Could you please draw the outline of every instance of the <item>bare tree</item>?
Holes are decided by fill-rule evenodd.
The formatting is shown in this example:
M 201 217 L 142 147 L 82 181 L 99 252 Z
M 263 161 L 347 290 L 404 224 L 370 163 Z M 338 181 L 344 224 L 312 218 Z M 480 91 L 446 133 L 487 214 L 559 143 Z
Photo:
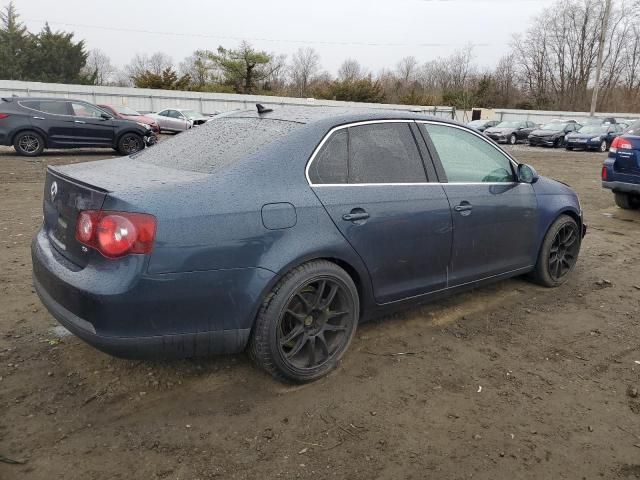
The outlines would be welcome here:
M 308 96 L 310 85 L 320 70 L 320 57 L 315 49 L 309 47 L 305 48 L 301 48 L 293 55 L 290 67 L 290 72 L 296 94 L 302 97 Z
M 419 64 L 416 58 L 412 56 L 402 58 L 397 64 L 396 67 L 396 72 L 397 76 L 402 83 L 406 85 L 416 81 L 418 73 Z
M 131 77 L 139 76 L 146 71 L 150 72 L 155 75 L 161 75 L 165 69 L 173 67 L 173 60 L 167 55 L 161 52 L 157 52 L 149 56 L 146 54 L 136 54 L 131 61 L 125 68 L 127 74 Z
M 366 77 L 366 71 L 357 60 L 350 58 L 344 61 L 340 67 L 338 72 L 338 76 L 339 80 L 344 81 L 352 81 L 360 79 Z
M 110 59 L 101 49 L 94 49 L 89 52 L 85 66 L 82 70 L 82 73 L 89 77 L 95 75 L 95 85 L 108 85 L 114 82 L 114 76 L 117 70 L 111 63 Z

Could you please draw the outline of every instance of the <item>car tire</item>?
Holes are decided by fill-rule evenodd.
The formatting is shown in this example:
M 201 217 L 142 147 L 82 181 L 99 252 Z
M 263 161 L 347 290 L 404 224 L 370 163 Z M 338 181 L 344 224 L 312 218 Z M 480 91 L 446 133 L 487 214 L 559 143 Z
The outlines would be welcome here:
M 598 148 L 599 152 L 603 153 L 607 152 L 608 148 L 608 145 L 606 140 L 603 140 Z
M 334 263 L 324 260 L 317 260 L 302 265 L 288 272 L 264 299 L 249 340 L 248 352 L 255 364 L 279 380 L 294 383 L 304 383 L 318 379 L 334 368 L 348 348 L 355 334 L 360 313 L 358 290 L 347 272 Z
M 36 157 L 42 154 L 45 147 L 45 141 L 42 135 L 34 131 L 24 131 L 18 133 L 14 138 L 13 146 L 15 150 L 19 155 L 29 157 Z
M 516 145 L 517 141 L 517 136 L 514 134 L 512 134 L 509 138 L 509 144 L 512 145 Z
M 138 134 L 129 132 L 124 134 L 118 139 L 117 146 L 117 150 L 120 155 L 126 156 L 134 154 L 144 149 L 145 145 L 143 137 Z
M 619 207 L 623 209 L 631 210 L 635 210 L 640 208 L 640 196 L 635 196 L 628 193 L 614 192 L 615 203 Z
M 540 250 L 535 268 L 531 274 L 531 278 L 537 283 L 546 287 L 558 287 L 566 282 L 577 261 L 580 249 L 582 237 L 578 223 L 570 216 L 563 214 L 556 219 L 546 233 Z

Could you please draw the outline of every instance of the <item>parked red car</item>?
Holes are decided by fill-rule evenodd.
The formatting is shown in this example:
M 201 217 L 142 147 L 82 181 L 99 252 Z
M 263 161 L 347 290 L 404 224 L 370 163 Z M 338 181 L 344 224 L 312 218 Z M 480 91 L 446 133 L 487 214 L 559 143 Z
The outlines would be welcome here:
M 153 132 L 157 135 L 160 133 L 160 129 L 156 120 L 150 117 L 144 115 L 126 106 L 102 104 L 98 106 L 109 113 L 116 118 L 130 120 L 150 126 Z

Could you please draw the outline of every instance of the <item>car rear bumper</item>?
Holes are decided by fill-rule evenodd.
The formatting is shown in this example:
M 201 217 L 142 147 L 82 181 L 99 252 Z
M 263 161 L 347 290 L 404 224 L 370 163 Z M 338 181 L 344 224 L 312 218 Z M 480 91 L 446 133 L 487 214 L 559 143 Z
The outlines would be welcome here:
M 627 193 L 640 194 L 640 184 L 636 184 L 617 181 L 602 181 L 602 187 L 608 189 L 618 192 Z
M 130 358 L 147 358 L 186 357 L 242 351 L 245 347 L 264 292 L 275 276 L 272 272 L 259 268 L 249 268 L 145 275 L 146 261 L 144 256 L 130 255 L 121 261 L 111 261 L 93 268 L 90 264 L 83 268 L 70 266 L 52 246 L 44 233 L 40 231 L 32 243 L 33 283 L 42 302 L 52 315 L 71 332 L 95 347 L 112 355 Z

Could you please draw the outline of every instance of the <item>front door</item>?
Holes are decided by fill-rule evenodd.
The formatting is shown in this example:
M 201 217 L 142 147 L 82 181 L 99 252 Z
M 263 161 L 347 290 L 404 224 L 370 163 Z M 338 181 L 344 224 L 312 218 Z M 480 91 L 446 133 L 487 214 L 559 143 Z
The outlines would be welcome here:
M 513 163 L 502 150 L 479 135 L 468 130 L 451 125 L 424 123 L 420 125 L 427 134 L 435 159 L 444 177 L 443 184 L 450 204 L 453 221 L 453 238 L 450 268 L 450 287 L 529 267 L 535 264 L 536 250 L 537 199 L 531 184 L 517 182 Z
M 443 187 L 437 183 L 428 183 L 423 163 L 409 122 L 387 122 L 370 123 L 336 129 L 325 142 L 309 166 L 309 179 L 313 189 L 340 231 L 363 260 L 370 274 L 376 301 L 381 304 L 423 294 L 446 287 L 451 237 L 451 216 L 448 203 Z
M 77 126 L 77 141 L 78 145 L 94 146 L 110 146 L 114 145 L 114 124 L 112 119 L 108 119 L 102 118 L 105 112 L 94 106 L 86 103 L 72 102 L 71 104 L 74 116 L 74 122 Z

